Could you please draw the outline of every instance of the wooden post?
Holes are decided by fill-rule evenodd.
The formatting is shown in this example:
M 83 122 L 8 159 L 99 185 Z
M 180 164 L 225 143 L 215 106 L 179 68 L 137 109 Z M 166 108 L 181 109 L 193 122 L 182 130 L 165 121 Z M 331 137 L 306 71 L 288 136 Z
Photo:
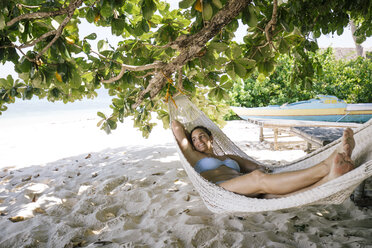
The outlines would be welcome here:
M 306 152 L 309 153 L 311 152 L 312 146 L 311 142 L 306 142 L 307 144 Z
M 277 150 L 278 148 L 278 128 L 274 128 L 274 150 Z
M 262 125 L 260 128 L 259 141 L 262 142 L 264 141 L 263 129 Z

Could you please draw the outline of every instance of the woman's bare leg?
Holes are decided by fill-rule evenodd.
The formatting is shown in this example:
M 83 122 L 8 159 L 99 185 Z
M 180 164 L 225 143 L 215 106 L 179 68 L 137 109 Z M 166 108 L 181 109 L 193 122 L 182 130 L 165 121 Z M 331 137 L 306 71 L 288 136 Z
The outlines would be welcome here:
M 317 182 L 309 186 L 293 192 L 291 192 L 287 194 L 269 194 L 265 195 L 265 198 L 274 198 L 283 197 L 299 193 L 308 190 L 312 189 L 327 182 L 340 176 L 350 171 L 354 168 L 354 164 L 350 157 L 349 157 L 344 153 L 338 153 L 334 159 L 330 172 L 327 175 Z
M 232 179 L 220 184 L 220 186 L 230 191 L 246 195 L 264 194 L 285 195 L 290 193 L 299 192 L 310 187 L 315 187 L 341 175 L 351 170 L 353 166 L 350 156 L 355 145 L 351 128 L 344 131 L 341 153 L 335 152 L 328 158 L 317 165 L 303 170 L 274 174 L 265 174 L 259 171 L 255 171 L 251 173 Z
M 321 163 L 317 165 L 303 170 L 273 174 L 265 174 L 257 170 L 247 174 L 229 180 L 220 184 L 220 186 L 230 191 L 237 193 L 246 195 L 259 194 L 286 194 L 303 188 L 313 184 L 325 177 L 329 172 L 329 166 L 325 163 Z

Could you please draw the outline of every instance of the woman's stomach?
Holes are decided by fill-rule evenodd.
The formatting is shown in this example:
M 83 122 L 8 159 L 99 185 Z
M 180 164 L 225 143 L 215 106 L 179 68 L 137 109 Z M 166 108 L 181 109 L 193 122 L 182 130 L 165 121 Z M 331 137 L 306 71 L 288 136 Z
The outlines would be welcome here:
M 223 165 L 215 169 L 211 170 L 200 173 L 201 176 L 205 178 L 205 179 L 214 183 L 218 182 L 223 181 L 229 180 L 241 175 L 241 173 L 236 171 L 237 170 L 232 169 L 229 167 Z

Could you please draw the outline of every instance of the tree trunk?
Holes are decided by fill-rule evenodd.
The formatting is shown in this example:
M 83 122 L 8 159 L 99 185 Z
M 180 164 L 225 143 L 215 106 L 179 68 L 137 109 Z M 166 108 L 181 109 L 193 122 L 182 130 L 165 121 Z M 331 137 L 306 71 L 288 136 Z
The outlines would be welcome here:
M 351 19 L 350 23 L 352 35 L 355 45 L 357 56 L 359 56 L 363 57 L 363 47 L 359 44 L 356 42 L 356 36 L 354 34 L 356 30 L 356 27 L 353 21 Z
M 229 0 L 226 4 L 211 20 L 208 24 L 197 33 L 189 36 L 183 37 L 175 41 L 175 45 L 178 49 L 180 53 L 167 64 L 160 68 L 159 70 L 150 81 L 146 89 L 140 92 L 135 103 L 132 106 L 133 110 L 140 105 L 144 99 L 146 94 L 149 94 L 151 98 L 157 95 L 166 83 L 165 75 L 171 77 L 170 75 L 181 68 L 189 61 L 195 58 L 200 51 L 205 47 L 206 43 L 216 35 L 228 24 L 239 15 L 239 13 L 252 1 L 244 0 Z

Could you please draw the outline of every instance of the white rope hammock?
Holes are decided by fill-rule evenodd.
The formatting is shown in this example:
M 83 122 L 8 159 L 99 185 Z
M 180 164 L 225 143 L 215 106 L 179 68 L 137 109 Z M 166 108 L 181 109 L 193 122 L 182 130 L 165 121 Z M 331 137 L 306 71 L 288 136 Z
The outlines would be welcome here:
M 203 200 L 209 210 L 216 213 L 259 212 L 283 209 L 307 205 L 324 204 L 339 204 L 349 197 L 356 187 L 364 180 L 372 175 L 372 120 L 353 131 L 356 144 L 352 157 L 357 167 L 351 171 L 335 179 L 310 190 L 286 197 L 273 199 L 263 199 L 251 198 L 228 191 L 206 180 L 198 174 L 187 161 L 177 144 L 177 147 L 181 162 L 191 181 Z M 206 126 L 212 132 L 214 140 L 214 148 L 216 154 L 237 155 L 254 161 L 237 146 L 201 111 L 185 96 L 181 95 L 174 98 L 175 104 L 169 101 L 169 111 L 171 120 L 176 119 L 182 123 L 188 131 L 198 125 Z M 330 155 L 339 144 L 341 140 L 341 138 L 292 163 L 287 165 L 278 167 L 266 165 L 273 173 L 303 169 L 319 163 Z

